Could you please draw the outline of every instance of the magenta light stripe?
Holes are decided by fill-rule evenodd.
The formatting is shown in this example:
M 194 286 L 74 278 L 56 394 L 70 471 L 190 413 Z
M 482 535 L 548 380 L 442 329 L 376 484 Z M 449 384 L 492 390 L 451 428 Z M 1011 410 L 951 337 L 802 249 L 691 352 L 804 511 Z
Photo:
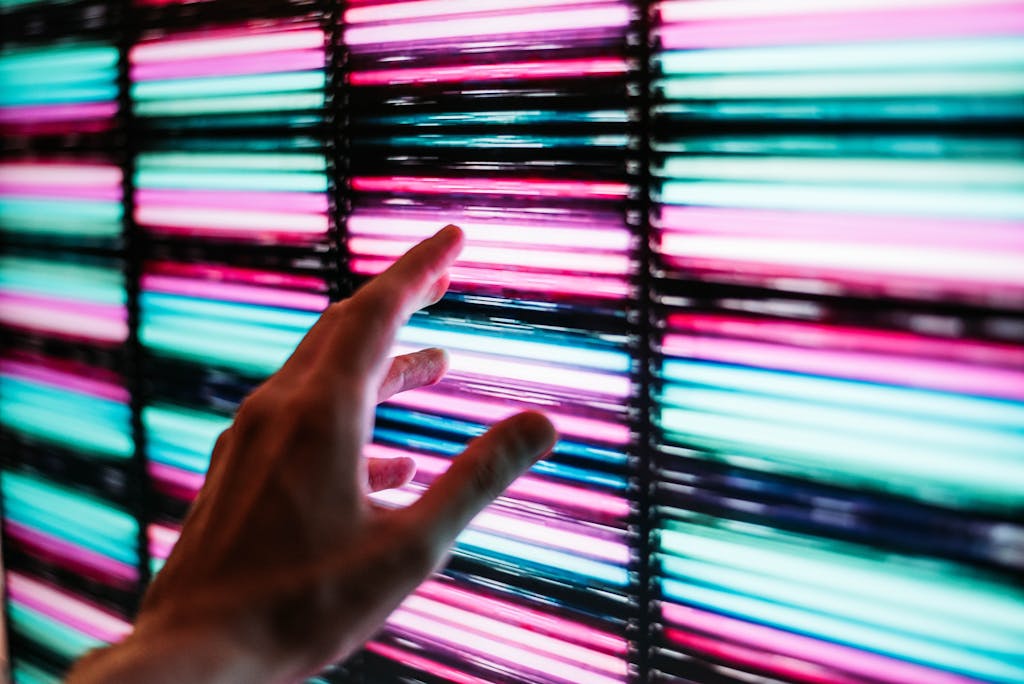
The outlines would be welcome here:
M 939 246 L 1024 251 L 1024 235 L 1019 222 L 906 217 L 847 214 L 750 210 L 706 207 L 666 206 L 661 209 L 662 230 L 669 233 L 804 239 L 825 243 L 848 243 L 852 241 L 888 245 L 910 244 L 934 247 Z
M 0 124 L 33 124 L 71 120 L 113 118 L 117 113 L 117 102 L 99 102 L 97 103 L 46 105 L 25 106 L 0 108 Z
M 357 177 L 352 179 L 353 190 L 368 192 L 405 192 L 431 194 L 445 194 L 514 195 L 539 198 L 621 199 L 628 195 L 627 183 L 547 180 L 543 179 L 486 178 L 458 178 L 393 176 L 389 177 Z
M 815 661 L 860 678 L 892 684 L 916 684 L 923 681 L 932 684 L 977 684 L 974 679 L 883 656 L 872 652 L 849 647 L 713 613 L 671 603 L 663 603 L 662 612 L 667 621 L 682 628 L 695 630 L 720 639 L 743 642 L 752 647 L 761 649 L 767 653 Z
M 539 292 L 555 295 L 576 296 L 592 298 L 621 298 L 630 294 L 632 288 L 625 279 L 613 277 L 604 278 L 531 272 L 527 271 L 478 268 L 456 265 L 449 270 L 452 284 L 459 289 L 466 287 L 480 289 L 489 287 L 501 290 L 509 289 L 518 291 Z M 384 271 L 394 261 L 368 259 L 356 257 L 349 262 L 354 273 L 362 275 L 376 275 Z
M 171 493 L 175 494 L 180 498 L 186 498 L 190 500 L 199 492 L 205 480 L 205 475 L 188 471 L 152 461 L 150 461 L 147 468 L 151 477 L 160 482 L 169 485 L 173 488 Z
M 687 22 L 666 26 L 659 31 L 663 50 L 802 44 L 821 44 L 862 41 L 899 40 L 996 35 L 1013 35 L 1024 31 L 1024 6 L 1019 2 L 996 2 L 991 4 L 938 9 L 933 7 L 884 11 L 868 11 L 827 14 L 811 14 L 766 18 Z
M 144 225 L 197 231 L 243 235 L 278 234 L 325 234 L 329 227 L 328 217 L 323 214 L 301 214 L 236 208 L 232 209 L 177 207 L 143 205 L 136 207 L 135 216 L 137 222 Z
M 74 199 L 113 202 L 120 202 L 122 198 L 121 188 L 48 185 L 34 185 L 0 182 L 0 195 L 7 197 L 18 197 L 47 198 L 57 201 Z
M 91 188 L 120 187 L 123 175 L 118 167 L 107 164 L 57 162 L 19 162 L 0 164 L 0 191 L 7 192 L 9 187 L 18 189 L 22 187 L 51 186 L 62 188 Z
M 55 121 L 41 121 L 31 120 L 12 122 L 4 122 L 0 115 L 0 125 L 8 135 L 38 136 L 43 135 L 93 134 L 112 130 L 116 121 L 112 118 L 89 119 L 66 121 L 59 120 Z
M 457 669 L 441 664 L 429 659 L 383 643 L 372 641 L 366 645 L 366 649 L 381 656 L 401 663 L 407 666 L 447 680 L 457 684 L 490 684 L 490 682 L 467 674 Z
M 927 356 L 978 364 L 989 364 L 1013 367 L 1024 367 L 1024 348 L 1012 345 L 970 340 L 958 340 L 924 337 L 913 333 L 773 320 L 758 320 L 718 315 L 676 313 L 668 317 L 668 328 L 673 331 L 756 339 L 761 341 L 800 346 L 829 347 L 838 350 L 865 351 L 890 354 L 902 354 L 919 357 Z
M 261 287 L 230 283 L 190 280 L 180 278 L 147 274 L 142 277 L 142 290 L 147 291 L 203 298 L 313 311 L 322 311 L 329 303 L 329 297 L 325 295 L 285 290 L 273 290 Z
M 127 404 L 129 400 L 129 393 L 125 387 L 97 379 L 85 377 L 81 375 L 64 372 L 33 363 L 26 363 L 4 359 L 0 359 L 0 374 L 25 379 L 44 384 L 64 390 L 92 396 Z
M 180 537 L 180 530 L 160 524 L 155 523 L 150 525 L 147 531 L 150 551 L 152 555 L 161 560 L 166 560 Z
M 145 270 L 155 275 L 238 283 L 262 287 L 303 289 L 317 291 L 322 291 L 327 288 L 322 277 L 293 274 L 275 271 L 266 271 L 213 264 L 175 262 L 171 261 L 148 262 Z
M 478 14 L 488 11 L 488 7 L 477 0 L 416 0 L 418 1 L 394 2 L 364 7 L 351 7 L 346 10 L 344 16 L 346 24 L 352 24 L 413 19 L 458 14 Z M 555 8 L 578 5 L 597 5 L 601 0 L 505 0 L 500 5 L 499 10 L 518 10 L 534 8 Z M 604 4 L 622 4 L 605 2 Z
M 429 580 L 419 587 L 415 593 L 450 605 L 497 618 L 509 624 L 576 643 L 586 645 L 610 653 L 624 655 L 628 653 L 628 643 L 626 639 L 588 626 L 584 624 L 505 601 L 489 597 L 436 580 Z
M 323 30 L 311 28 L 289 30 L 253 31 L 248 28 L 235 28 L 144 42 L 134 46 L 130 53 L 130 63 L 138 65 L 173 61 L 192 62 L 209 58 L 252 56 L 274 52 L 288 53 L 299 50 L 323 49 L 324 35 Z
M 606 654 L 587 647 L 574 644 L 559 636 L 543 634 L 531 629 L 516 628 L 477 607 L 463 608 L 429 598 L 417 592 L 404 600 L 399 610 L 430 620 L 440 621 L 482 636 L 499 640 L 511 649 L 522 649 L 532 654 L 555 658 L 564 663 L 623 677 L 627 674 L 628 665 L 624 658 Z
M 65 567 L 108 585 L 112 579 L 119 587 L 138 580 L 137 569 L 133 566 L 58 538 L 36 529 L 25 526 L 8 518 L 4 522 L 6 532 L 11 538 L 26 547 L 31 555 L 40 556 L 46 561 Z
M 132 78 L 134 82 L 161 80 L 275 73 L 322 69 L 325 65 L 325 51 L 321 48 L 317 49 L 291 50 L 267 54 L 258 54 L 241 57 L 234 56 L 209 58 L 196 60 L 181 60 L 164 63 L 159 62 L 133 65 L 131 69 Z
M 417 41 L 428 41 L 467 37 L 496 36 L 538 33 L 555 33 L 591 29 L 626 28 L 631 18 L 630 9 L 623 5 L 608 5 L 579 9 L 562 9 L 557 7 L 527 12 L 512 12 L 499 15 L 478 15 L 467 17 L 405 22 L 398 24 L 357 25 L 346 30 L 344 36 L 345 43 L 350 46 L 385 44 L 400 44 L 403 48 Z
M 74 302 L 43 297 L 0 292 L 0 321 L 12 327 L 43 331 L 77 339 L 88 339 L 109 342 L 120 342 L 127 338 L 127 311 L 121 306 Z
M 136 205 L 184 208 L 244 209 L 251 211 L 265 211 L 316 214 L 326 214 L 328 207 L 327 193 L 283 192 L 248 192 L 185 190 L 159 190 L 142 188 L 135 191 Z
M 489 401 L 482 397 L 459 396 L 433 388 L 422 388 L 401 393 L 388 400 L 389 404 L 415 410 L 454 416 L 486 424 L 496 422 L 520 411 L 539 408 L 537 404 L 522 402 L 507 402 Z M 587 440 L 619 445 L 626 445 L 630 439 L 629 427 L 624 424 L 561 413 L 544 406 L 544 410 L 560 434 Z
M 625 518 L 629 512 L 629 503 L 625 499 L 612 495 L 539 479 L 535 476 L 526 475 L 515 481 L 506 491 L 504 496 L 511 499 L 521 498 L 535 501 L 563 509 L 568 508 L 583 511 L 603 517 L 618 519 Z M 374 443 L 370 443 L 364 449 L 364 454 L 368 457 L 392 458 L 397 456 L 412 457 L 417 461 L 417 481 L 424 482 L 430 481 L 447 470 L 451 462 L 449 459 L 411 452 Z
M 374 86 L 445 82 L 463 82 L 563 78 L 579 78 L 623 74 L 629 69 L 625 60 L 614 58 L 588 58 L 563 60 L 516 62 L 496 64 L 478 64 L 450 66 L 405 68 L 367 71 L 353 71 L 349 81 L 355 86 Z
M 17 572 L 9 572 L 7 578 L 7 590 L 10 598 L 92 637 L 108 642 L 118 641 L 131 631 L 131 624 L 106 610 L 100 608 L 92 603 L 51 587 Z
M 976 366 L 953 362 L 848 351 L 823 350 L 729 339 L 672 335 L 666 337 L 664 348 L 669 355 L 836 377 L 1009 399 L 1024 400 L 1024 369 L 1006 369 Z
M 460 256 L 461 262 L 541 270 L 578 271 L 603 275 L 616 275 L 625 278 L 631 272 L 629 255 L 613 253 L 597 253 L 586 251 L 585 237 L 581 235 L 581 248 L 576 250 L 563 249 L 559 250 L 549 247 L 528 247 L 516 245 L 510 247 L 476 242 L 470 237 Z M 396 259 L 414 245 L 415 241 L 355 237 L 351 237 L 348 242 L 349 249 L 353 254 Z

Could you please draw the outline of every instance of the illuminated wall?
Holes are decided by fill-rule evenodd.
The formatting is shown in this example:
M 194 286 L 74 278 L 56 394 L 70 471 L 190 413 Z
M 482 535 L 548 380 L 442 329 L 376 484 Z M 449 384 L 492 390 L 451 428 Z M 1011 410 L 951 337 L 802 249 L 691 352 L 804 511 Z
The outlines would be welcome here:
M 184 512 L 203 482 L 211 447 L 245 394 L 277 367 L 321 311 L 447 222 L 461 225 L 468 239 L 445 299 L 402 329 L 395 353 L 437 345 L 451 352 L 451 372 L 441 384 L 397 396 L 379 408 L 369 456 L 412 455 L 419 471 L 408 487 L 375 495 L 382 505 L 407 506 L 489 423 L 522 409 L 545 410 L 562 434 L 554 453 L 517 482 L 459 538 L 449 564 L 404 603 L 362 653 L 320 677 L 319 682 L 504 684 L 1024 682 L 1024 162 L 1024 3 L 990 0 L 689 0 L 315 1 L 0 0 L 4 41 L 0 59 L 0 327 L 0 410 L 6 602 L 14 682 L 55 682 L 79 653 L 125 634 L 142 588 L 172 550 Z

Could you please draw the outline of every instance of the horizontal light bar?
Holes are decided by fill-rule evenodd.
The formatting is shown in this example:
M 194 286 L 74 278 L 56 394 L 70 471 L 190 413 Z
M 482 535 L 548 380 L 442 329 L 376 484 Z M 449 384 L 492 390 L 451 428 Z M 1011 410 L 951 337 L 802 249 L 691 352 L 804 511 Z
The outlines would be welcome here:
M 842 45 L 785 46 L 761 48 L 676 51 L 662 54 L 657 59 L 664 75 L 784 72 L 797 73 L 826 71 L 841 72 L 858 72 L 888 68 L 897 63 L 900 71 L 933 70 L 943 68 L 1024 67 L 1024 39 L 994 37 L 982 39 L 904 42 L 871 46 L 871 50 L 860 44 Z
M 992 5 L 992 0 L 889 0 L 831 0 L 826 4 L 813 0 L 782 0 L 768 4 L 755 0 L 663 0 L 657 4 L 662 22 L 668 23 L 730 18 L 745 18 L 757 16 L 770 16 L 796 14 L 843 14 L 853 11 L 881 9 L 900 9 L 923 8 L 935 10 L 950 6 L 956 8 Z
M 138 569 L 135 562 L 129 563 L 114 558 L 63 538 L 57 534 L 46 532 L 30 525 L 23 525 L 14 518 L 23 515 L 15 510 L 4 519 L 5 534 L 20 550 L 31 556 L 44 558 L 48 562 L 71 570 L 76 573 L 109 586 L 134 589 L 133 585 L 138 581 Z
M 135 196 L 136 205 L 154 208 L 158 207 L 185 208 L 240 209 L 255 211 L 269 211 L 302 214 L 326 214 L 328 210 L 328 198 L 325 192 L 311 192 L 224 190 L 181 189 L 177 188 L 167 189 L 137 188 Z
M 254 172 L 327 172 L 327 160 L 323 154 L 274 153 L 152 152 L 139 154 L 136 165 L 138 170 L 157 171 L 174 169 L 203 170 L 219 170 L 242 174 Z
M 106 642 L 118 641 L 131 631 L 131 625 L 124 620 L 106 611 L 18 572 L 10 572 L 7 577 L 7 590 L 12 599 L 45 613 L 49 616 Z
M 325 173 L 309 172 L 221 170 L 206 169 L 194 171 L 173 168 L 167 169 L 149 169 L 143 168 L 136 171 L 135 180 L 137 187 L 141 188 L 210 191 L 299 192 L 325 192 L 329 186 Z
M 475 64 L 354 71 L 349 75 L 350 83 L 355 86 L 391 86 L 411 84 L 450 82 L 507 81 L 531 79 L 575 78 L 624 74 L 628 69 L 626 61 L 620 58 L 607 57 L 538 61 L 508 62 L 496 64 Z
M 30 186 L 71 188 L 110 187 L 120 188 L 122 177 L 120 168 L 111 164 L 91 163 L 68 163 L 60 161 L 44 162 L 33 162 L 20 161 L 0 164 L 0 194 L 16 194 L 19 189 Z
M 77 45 L 64 47 L 53 47 L 13 50 L 0 55 L 0 77 L 5 81 L 9 78 L 18 78 L 20 74 L 31 72 L 41 80 L 49 78 L 68 78 L 70 74 L 81 73 L 88 74 L 100 72 L 109 72 L 115 79 L 119 56 L 118 50 L 115 46 L 99 45 Z
M 532 109 L 521 110 L 449 112 L 388 115 L 369 117 L 364 120 L 375 125 L 396 126 L 414 126 L 423 128 L 472 126 L 479 125 L 521 125 L 581 123 L 627 123 L 629 119 L 626 110 L 566 111 Z
M 214 57 L 191 60 L 181 60 L 136 64 L 131 67 L 131 79 L 133 83 L 140 84 L 144 82 L 177 79 L 219 77 L 306 71 L 311 70 L 324 69 L 326 65 L 325 50 L 321 47 L 317 49 L 303 49 L 237 56 Z
M 845 12 L 822 13 L 810 12 L 787 16 L 737 17 L 706 21 L 684 21 L 663 27 L 658 33 L 663 49 L 670 50 L 770 45 L 833 44 L 858 41 L 865 42 L 985 36 L 1002 36 L 1019 34 L 1024 27 L 1024 14 L 1015 2 L 997 1 L 957 3 L 942 9 L 926 6 L 892 7 Z M 778 9 L 786 8 L 786 4 L 779 4 Z
M 402 177 L 354 177 L 351 182 L 354 190 L 366 192 L 417 193 L 435 194 L 510 195 L 539 198 L 622 199 L 628 194 L 628 185 L 624 183 L 552 180 L 542 179 L 484 178 Z
M 355 24 L 371 22 L 390 22 L 458 14 L 478 14 L 489 10 L 474 0 L 419 0 L 410 2 L 387 2 L 364 7 L 350 7 L 345 10 L 344 17 L 345 24 Z M 513 10 L 559 7 L 578 5 L 594 5 L 596 0 L 503 0 L 498 11 L 503 12 Z
M 369 26 L 356 25 L 344 31 L 344 40 L 346 44 L 354 47 L 398 43 L 405 44 L 421 41 L 464 38 L 491 35 L 508 35 L 555 32 L 627 26 L 631 18 L 631 12 L 626 5 L 614 6 L 600 6 L 583 9 L 571 9 L 549 8 L 545 11 L 526 13 L 504 13 L 500 15 L 402 23 L 400 31 L 393 25 Z
M 98 102 L 92 103 L 58 104 L 42 106 L 30 106 L 4 107 L 0 108 L 0 123 L 16 125 L 34 124 L 101 119 L 111 119 L 116 116 L 118 109 L 118 102 Z
M 27 360 L 0 358 L 0 374 L 29 381 L 41 385 L 73 393 L 90 395 L 110 401 L 125 403 L 130 402 L 130 395 L 124 386 L 116 383 L 116 376 L 111 375 L 106 377 L 97 369 L 83 366 L 71 370 L 43 357 L 28 357 Z
M 141 102 L 160 100 L 177 100 L 207 96 L 222 98 L 227 96 L 312 91 L 325 88 L 326 78 L 323 71 L 304 71 L 300 72 L 244 75 L 225 77 L 215 77 L 135 82 L 131 88 L 132 97 Z
M 271 234 L 321 235 L 328 232 L 330 219 L 325 215 L 275 212 L 214 209 L 210 208 L 180 208 L 136 206 L 135 219 L 141 225 L 219 234 L 236 234 L 240 235 Z
M 210 299 L 272 307 L 287 308 L 315 311 L 325 309 L 329 303 L 328 295 L 247 285 L 146 274 L 142 276 L 142 287 L 144 291 L 157 293 L 170 294 L 206 299 Z
M 323 92 L 295 93 L 184 98 L 169 100 L 145 100 L 137 102 L 134 108 L 137 115 L 146 117 L 165 116 L 192 116 L 204 114 L 229 114 L 251 112 L 312 110 L 322 108 L 325 101 Z
M 131 48 L 129 59 L 133 65 L 149 64 L 173 61 L 185 61 L 230 56 L 256 55 L 284 51 L 311 49 L 323 49 L 325 36 L 321 29 L 302 29 L 275 31 L 253 32 L 243 29 L 225 32 L 219 37 L 204 37 L 190 36 L 143 42 Z

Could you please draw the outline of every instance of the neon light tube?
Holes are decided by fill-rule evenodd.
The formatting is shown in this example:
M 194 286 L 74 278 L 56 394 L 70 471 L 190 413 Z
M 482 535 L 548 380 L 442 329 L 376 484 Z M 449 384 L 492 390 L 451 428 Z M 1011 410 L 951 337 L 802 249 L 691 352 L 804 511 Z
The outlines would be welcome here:
M 48 162 L 43 163 L 19 161 L 0 164 L 0 192 L 7 194 L 17 194 L 17 190 L 25 187 L 38 186 L 44 187 L 55 186 L 60 187 L 63 193 L 64 188 L 75 187 L 85 188 L 94 187 L 121 187 L 122 175 L 119 167 L 107 164 Z
M 178 208 L 138 206 L 135 213 L 136 220 L 141 224 L 155 227 L 185 229 L 208 232 L 232 234 L 236 233 L 309 234 L 327 234 L 330 219 L 325 215 L 274 212 L 212 209 L 208 208 Z
M 354 24 L 372 22 L 390 22 L 408 19 L 419 19 L 431 17 L 458 14 L 476 14 L 487 10 L 473 0 L 420 0 L 413 2 L 395 2 L 364 7 L 350 7 L 345 10 L 344 19 L 346 24 Z M 594 0 L 562 0 L 558 2 L 551 0 L 503 0 L 499 10 L 503 12 L 526 9 L 588 5 L 595 4 Z
M 109 584 L 114 583 L 124 588 L 138 580 L 138 573 L 135 565 L 123 562 L 30 526 L 21 524 L 10 517 L 6 517 L 4 523 L 7 536 L 30 555 L 42 557 L 71 569 L 81 575 Z
M 131 630 L 130 624 L 108 612 L 76 598 L 65 592 L 57 590 L 17 572 L 10 572 L 7 577 L 7 590 L 12 598 L 21 604 L 44 613 L 62 622 L 72 628 L 108 643 L 119 640 L 127 635 Z
M 41 611 L 30 608 L 17 601 L 12 600 L 7 603 L 7 609 L 12 631 L 20 634 L 50 651 L 69 660 L 75 660 L 90 650 L 106 645 L 104 641 L 82 633 L 67 626 L 60 621 Z
M 571 198 L 614 199 L 627 197 L 629 187 L 624 183 L 548 180 L 541 179 L 479 178 L 403 177 L 356 177 L 351 180 L 354 190 L 368 192 L 446 194 L 518 195 L 537 198 Z
M 37 357 L 28 362 L 0 357 L 0 375 L 18 378 L 59 390 L 81 394 L 88 394 L 105 400 L 126 403 L 130 401 L 129 393 L 123 385 L 115 384 L 115 378 L 102 378 L 97 368 L 81 367 L 79 373 L 69 372 L 41 357 Z
M 140 101 L 165 100 L 203 97 L 201 96 L 224 97 L 234 95 L 242 95 L 310 91 L 324 88 L 326 81 L 323 71 L 246 75 L 240 76 L 150 81 L 138 82 L 132 85 L 131 91 L 132 97 Z
M 244 174 L 256 171 L 281 172 L 289 171 L 312 172 L 326 172 L 327 164 L 325 157 L 321 154 L 275 153 L 244 153 L 151 152 L 139 154 L 136 168 L 157 171 L 161 169 L 175 168 L 192 170 L 199 169 L 210 170 L 215 169 Z
M 412 652 L 403 650 L 376 641 L 372 641 L 366 644 L 366 649 L 381 656 L 403 663 L 409 666 L 443 678 L 456 684 L 490 684 L 488 681 L 466 674 L 460 670 L 436 662 Z
M 1024 66 L 1024 42 L 1019 38 L 994 38 L 907 42 L 873 46 L 868 50 L 861 44 L 838 45 L 784 46 L 765 48 L 725 49 L 669 52 L 657 57 L 662 70 L 666 76 L 709 73 L 812 72 L 819 71 L 864 71 L 887 68 L 897 63 L 901 70 L 948 68 L 976 68 L 988 66 Z
M 324 104 L 324 93 L 295 93 L 260 95 L 246 95 L 219 97 L 179 99 L 165 101 L 159 100 L 139 101 L 135 106 L 136 115 L 149 117 L 164 116 L 193 116 L 203 114 L 226 114 L 248 112 L 279 111 L 294 111 L 312 109 L 320 109 Z
M 357 86 L 381 86 L 449 82 L 467 82 L 565 78 L 583 78 L 593 76 L 607 76 L 627 73 L 628 64 L 622 58 L 589 58 L 541 61 L 508 62 L 497 64 L 477 64 L 403 68 L 362 71 L 353 71 L 350 77 L 351 84 Z
M 142 276 L 143 291 L 226 301 L 272 307 L 300 309 L 316 311 L 326 308 L 330 301 L 326 295 L 230 283 L 216 282 L 148 274 Z
M 151 207 L 232 209 L 243 208 L 254 211 L 272 211 L 305 214 L 326 214 L 328 210 L 327 193 L 319 192 L 232 191 L 223 190 L 215 191 L 207 191 L 199 189 L 165 189 L 136 188 L 136 205 Z
M 663 0 L 659 5 L 659 12 L 664 23 L 669 23 L 715 19 L 801 14 L 844 14 L 851 11 L 892 8 L 894 4 L 891 0 L 831 0 L 826 4 L 813 0 L 783 0 L 767 5 L 759 0 Z M 956 8 L 992 5 L 992 0 L 899 0 L 895 4 L 898 9 L 929 8 L 940 11 L 943 7 L 952 6 Z
M 58 104 L 46 106 L 25 106 L 0 108 L 0 123 L 7 124 L 34 124 L 54 122 L 100 119 L 112 119 L 118 113 L 118 106 L 116 102 L 99 102 L 97 103 L 71 104 Z
M 658 33 L 665 50 L 767 45 L 828 44 L 859 41 L 905 40 L 1010 35 L 1024 31 L 1024 14 L 1016 2 L 959 3 L 944 10 L 928 7 L 827 14 L 799 14 L 791 16 L 728 19 L 720 21 L 697 21 L 665 26 Z
M 127 314 L 123 306 L 91 305 L 44 297 L 10 295 L 0 290 L 0 321 L 13 328 L 26 329 L 73 339 L 85 339 L 105 343 L 123 342 L 128 337 Z
M 44 671 L 33 665 L 16 659 L 11 666 L 12 674 L 12 678 L 15 684 L 61 684 L 62 678 Z M 9 2 L 12 0 L 3 0 L 3 2 Z M 36 0 L 28 0 L 33 3 Z
M 192 171 L 181 169 L 152 170 L 143 168 L 136 171 L 135 182 L 140 188 L 175 189 L 211 191 L 215 190 L 271 192 L 325 192 L 328 188 L 327 177 L 323 173 L 302 172 L 244 171 L 244 169 L 216 171 L 212 170 Z
M 418 41 L 474 37 L 489 35 L 511 35 L 529 33 L 541 33 L 615 27 L 625 27 L 631 19 L 630 8 L 624 6 L 592 7 L 585 9 L 558 9 L 550 8 L 545 11 L 526 14 L 503 14 L 490 17 L 464 18 L 454 21 L 450 19 L 402 23 L 400 32 L 393 25 L 375 26 L 358 26 L 346 28 L 344 35 L 345 43 L 354 47 L 397 43 L 406 44 Z
M 135 64 L 131 68 L 131 78 L 133 83 L 141 85 L 145 82 L 175 79 L 235 76 L 316 70 L 325 68 L 325 54 L 322 48 L 273 52 L 266 54 L 252 54 L 241 56 L 233 56 Z
M 259 32 L 253 33 L 243 30 L 225 31 L 222 37 L 194 37 L 174 38 L 142 43 L 134 46 L 130 52 L 130 60 L 133 65 L 178 61 L 184 61 L 218 57 L 252 55 L 283 51 L 314 49 L 323 49 L 325 37 L 321 29 L 300 29 L 292 30 Z

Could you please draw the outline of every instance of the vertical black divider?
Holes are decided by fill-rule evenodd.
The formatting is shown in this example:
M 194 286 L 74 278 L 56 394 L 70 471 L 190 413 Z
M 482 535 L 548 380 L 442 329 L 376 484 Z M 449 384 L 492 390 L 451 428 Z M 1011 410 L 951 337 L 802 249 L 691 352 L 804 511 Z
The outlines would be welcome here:
M 635 66 L 634 77 L 629 85 L 631 131 L 629 137 L 631 148 L 628 172 L 632 189 L 627 208 L 627 219 L 634 232 L 634 303 L 629 313 L 635 391 L 630 409 L 636 461 L 632 527 L 635 533 L 635 554 L 637 619 L 629 636 L 633 652 L 632 670 L 637 683 L 645 684 L 651 680 L 652 641 L 651 634 L 656 624 L 654 574 L 654 490 L 656 479 L 653 460 L 654 425 L 652 421 L 655 359 L 653 347 L 657 330 L 652 290 L 654 261 L 651 243 L 652 178 L 651 171 L 652 133 L 651 129 L 652 29 L 653 0 L 635 0 L 638 16 L 630 33 L 629 56 Z
M 146 252 L 145 236 L 135 221 L 135 167 L 138 149 L 138 126 L 132 107 L 129 53 L 138 38 L 138 28 L 135 21 L 134 0 L 121 0 L 119 7 L 117 42 L 119 53 L 118 80 L 118 97 L 120 124 L 123 216 L 124 275 L 127 294 L 128 334 L 124 356 L 126 380 L 131 399 L 131 426 L 135 448 L 131 466 L 131 475 L 136 482 L 130 489 L 130 505 L 139 525 L 138 543 L 140 588 L 147 586 L 151 578 L 148 530 L 152 517 L 152 497 L 149 478 L 145 431 L 142 418 L 146 392 L 144 367 L 144 352 L 138 335 L 141 323 L 140 300 L 141 280 Z M 135 604 L 133 613 L 139 608 Z

